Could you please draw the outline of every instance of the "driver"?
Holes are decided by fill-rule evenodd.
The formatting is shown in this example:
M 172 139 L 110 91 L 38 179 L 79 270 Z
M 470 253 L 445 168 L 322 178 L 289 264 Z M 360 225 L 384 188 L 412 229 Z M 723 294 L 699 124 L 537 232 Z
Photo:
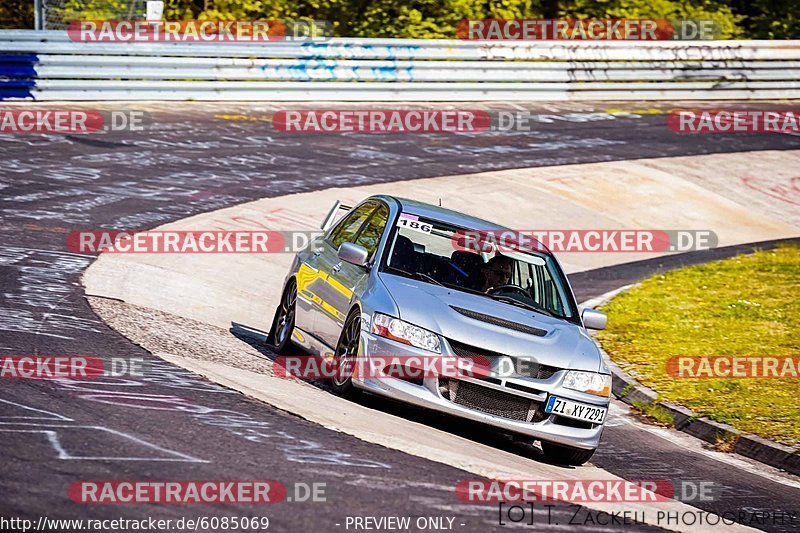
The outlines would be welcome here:
M 477 289 L 483 292 L 488 292 L 490 289 L 505 285 L 511 284 L 511 280 L 513 265 L 513 260 L 508 257 L 498 254 L 491 258 L 482 266 L 480 271 L 481 277 L 481 283 Z

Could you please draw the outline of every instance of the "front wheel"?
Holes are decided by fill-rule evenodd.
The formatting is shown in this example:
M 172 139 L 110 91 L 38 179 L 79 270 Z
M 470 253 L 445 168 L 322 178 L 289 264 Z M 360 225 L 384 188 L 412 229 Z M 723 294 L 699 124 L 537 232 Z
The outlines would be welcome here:
M 587 462 L 595 453 L 596 449 L 583 449 L 570 447 L 543 441 L 542 440 L 541 445 L 546 458 L 556 464 L 564 465 L 579 466 Z
M 354 310 L 348 317 L 346 321 L 336 347 L 333 362 L 335 372 L 332 381 L 332 387 L 335 393 L 342 395 L 348 395 L 353 393 L 354 389 L 352 381 L 352 375 L 358 355 L 358 351 L 360 343 L 361 323 L 361 316 L 359 310 Z
M 274 320 L 274 341 L 275 351 L 280 354 L 286 354 L 289 350 L 291 346 L 291 339 L 295 324 L 295 319 L 297 288 L 296 283 L 292 279 L 285 290 Z

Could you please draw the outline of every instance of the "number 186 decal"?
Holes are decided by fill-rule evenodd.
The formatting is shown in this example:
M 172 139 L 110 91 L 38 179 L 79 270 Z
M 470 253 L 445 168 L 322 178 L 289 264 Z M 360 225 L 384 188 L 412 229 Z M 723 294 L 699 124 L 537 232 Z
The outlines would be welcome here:
M 432 228 L 431 224 L 419 221 L 419 217 L 412 215 L 401 213 L 397 223 L 397 227 L 405 228 L 424 233 L 431 233 Z

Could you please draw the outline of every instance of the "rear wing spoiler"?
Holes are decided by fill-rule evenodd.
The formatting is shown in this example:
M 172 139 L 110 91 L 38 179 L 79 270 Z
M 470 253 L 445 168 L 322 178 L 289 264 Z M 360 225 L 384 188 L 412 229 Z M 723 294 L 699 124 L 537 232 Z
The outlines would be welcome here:
M 322 223 L 320 227 L 323 232 L 328 230 L 335 223 L 338 218 L 339 211 L 344 211 L 346 212 L 351 210 L 353 206 L 346 205 L 341 203 L 338 199 L 333 205 L 326 216 Z

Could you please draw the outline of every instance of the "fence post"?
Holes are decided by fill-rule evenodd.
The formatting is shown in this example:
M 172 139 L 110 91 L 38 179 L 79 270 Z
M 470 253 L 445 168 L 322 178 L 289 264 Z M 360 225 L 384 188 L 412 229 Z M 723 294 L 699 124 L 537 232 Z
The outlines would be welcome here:
M 34 0 L 34 30 L 44 30 L 43 4 L 43 0 Z

